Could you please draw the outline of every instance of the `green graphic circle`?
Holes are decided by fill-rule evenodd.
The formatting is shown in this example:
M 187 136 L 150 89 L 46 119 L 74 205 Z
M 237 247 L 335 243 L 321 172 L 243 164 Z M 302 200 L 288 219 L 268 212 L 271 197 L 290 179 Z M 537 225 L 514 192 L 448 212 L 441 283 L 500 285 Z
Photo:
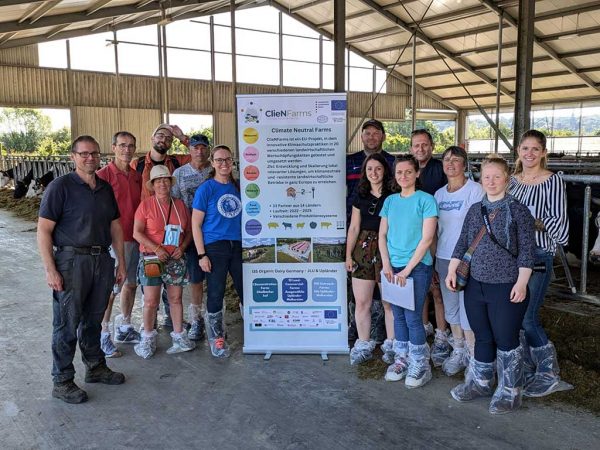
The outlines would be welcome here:
M 253 183 L 246 185 L 245 192 L 248 198 L 254 198 L 258 197 L 260 193 L 260 189 L 258 185 L 254 183 Z

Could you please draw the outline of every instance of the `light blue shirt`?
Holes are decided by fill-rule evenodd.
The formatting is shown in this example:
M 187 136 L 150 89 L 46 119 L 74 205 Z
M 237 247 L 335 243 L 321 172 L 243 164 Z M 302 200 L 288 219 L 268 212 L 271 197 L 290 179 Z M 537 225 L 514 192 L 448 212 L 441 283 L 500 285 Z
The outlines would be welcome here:
M 405 198 L 398 194 L 390 195 L 385 201 L 380 216 L 386 218 L 388 222 L 387 245 L 391 263 L 393 267 L 403 267 L 407 265 L 423 236 L 423 225 L 424 219 L 438 216 L 437 204 L 433 196 L 423 191 L 417 191 L 412 195 Z M 433 265 L 433 260 L 429 248 L 420 262 L 426 265 Z

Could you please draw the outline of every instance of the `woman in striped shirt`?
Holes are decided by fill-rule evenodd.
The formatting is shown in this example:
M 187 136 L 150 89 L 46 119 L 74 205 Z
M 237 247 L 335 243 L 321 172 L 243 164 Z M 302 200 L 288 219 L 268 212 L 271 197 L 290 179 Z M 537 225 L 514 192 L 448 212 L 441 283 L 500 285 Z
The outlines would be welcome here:
M 523 323 L 524 333 L 520 336 L 525 352 L 525 383 L 524 396 L 539 397 L 547 395 L 559 389 L 560 381 L 556 352 L 554 346 L 545 333 L 539 319 L 539 310 L 552 277 L 554 255 L 558 246 L 568 243 L 568 219 L 566 209 L 566 193 L 564 183 L 560 176 L 547 169 L 547 159 L 546 138 L 544 134 L 536 130 L 529 130 L 522 135 L 518 149 L 518 156 L 509 186 L 509 193 L 529 208 L 535 220 L 535 231 L 536 246 L 535 269 L 529 281 L 530 300 Z

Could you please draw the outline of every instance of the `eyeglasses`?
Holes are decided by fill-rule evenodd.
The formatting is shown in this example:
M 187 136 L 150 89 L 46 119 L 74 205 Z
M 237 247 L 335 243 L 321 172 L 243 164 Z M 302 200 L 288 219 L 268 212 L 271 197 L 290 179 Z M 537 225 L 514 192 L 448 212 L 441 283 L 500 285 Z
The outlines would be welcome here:
M 136 149 L 136 145 L 132 144 L 129 144 L 122 143 L 117 145 L 117 147 L 121 150 L 134 150 Z
M 453 157 L 455 158 L 445 158 L 442 160 L 444 163 L 455 164 L 463 162 L 463 158 Z
M 158 133 L 154 135 L 154 137 L 162 140 L 171 141 L 173 140 L 173 136 L 164 134 L 162 133 Z
M 101 153 L 96 151 L 97 152 L 73 152 L 78 155 L 82 158 L 84 159 L 88 159 L 89 157 L 96 158 L 100 158 Z
M 229 157 L 225 158 L 215 158 L 213 161 L 217 164 L 219 165 L 226 164 L 228 165 L 233 163 L 233 159 L 232 157 Z

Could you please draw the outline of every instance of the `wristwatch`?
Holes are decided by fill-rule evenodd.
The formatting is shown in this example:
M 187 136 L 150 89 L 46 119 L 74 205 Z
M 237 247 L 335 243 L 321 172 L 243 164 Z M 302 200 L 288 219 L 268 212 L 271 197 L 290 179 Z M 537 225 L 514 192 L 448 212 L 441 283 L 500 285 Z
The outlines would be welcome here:
M 199 252 L 198 257 L 199 260 L 205 257 L 206 255 L 207 257 L 206 253 L 200 253 Z

